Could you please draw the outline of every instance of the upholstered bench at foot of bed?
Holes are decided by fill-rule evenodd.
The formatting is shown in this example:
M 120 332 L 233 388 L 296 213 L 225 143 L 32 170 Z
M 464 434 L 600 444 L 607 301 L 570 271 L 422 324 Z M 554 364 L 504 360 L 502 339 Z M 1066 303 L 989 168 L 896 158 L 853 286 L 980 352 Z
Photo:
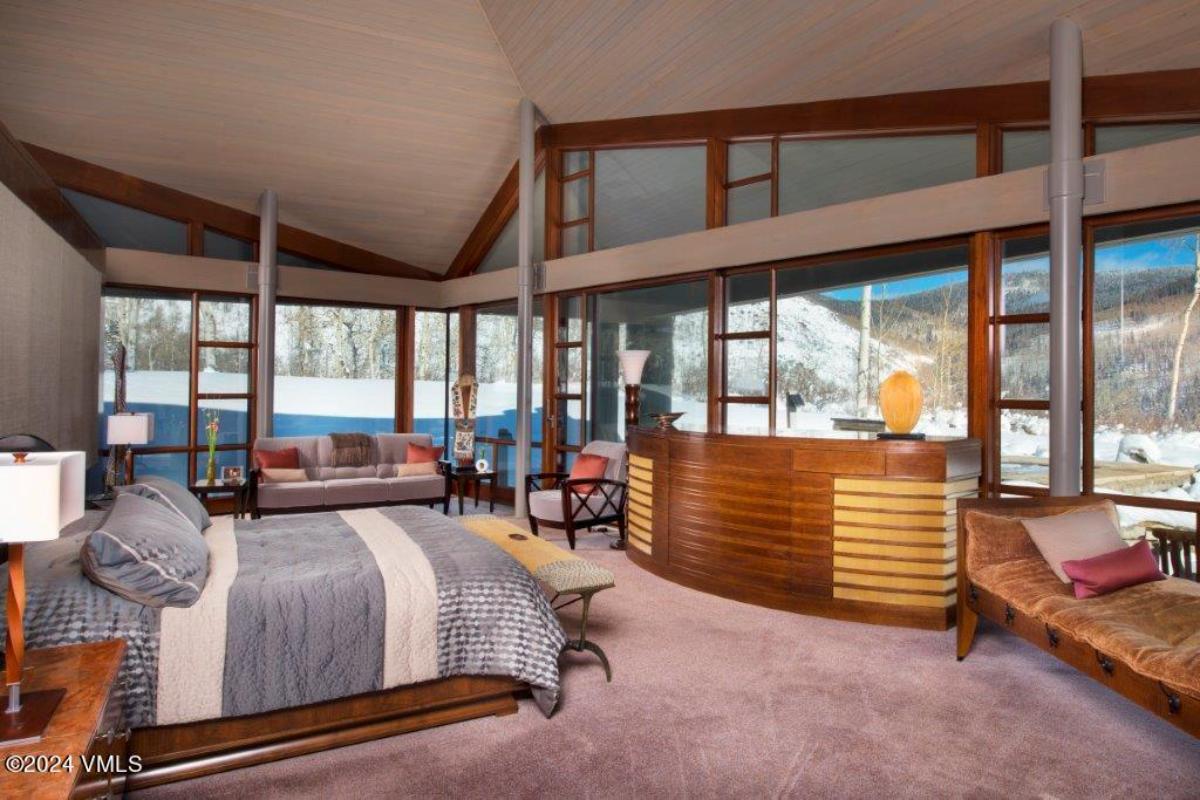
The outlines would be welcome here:
M 482 515 L 463 518 L 461 522 L 468 530 L 500 547 L 524 566 L 540 582 L 554 592 L 552 602 L 563 596 L 574 598 L 555 607 L 559 610 L 578 601 L 582 602 L 579 638 L 567 642 L 564 649 L 592 652 L 599 658 L 605 670 L 607 681 L 612 681 L 612 670 L 606 654 L 598 645 L 587 639 L 587 623 L 591 599 L 596 593 L 615 586 L 615 577 L 612 572 L 527 532 L 510 522 L 491 516 Z

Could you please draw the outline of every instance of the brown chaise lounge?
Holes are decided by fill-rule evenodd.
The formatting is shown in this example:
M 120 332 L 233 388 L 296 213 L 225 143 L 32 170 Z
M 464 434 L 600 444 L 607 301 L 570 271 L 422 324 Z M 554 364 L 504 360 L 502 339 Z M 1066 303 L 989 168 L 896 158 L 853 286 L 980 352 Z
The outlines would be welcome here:
M 958 522 L 958 658 L 963 660 L 971 647 L 979 615 L 1005 627 L 1194 736 L 1200 736 L 1200 583 L 1177 578 L 1137 585 L 1092 599 L 1076 599 L 1070 586 L 1059 581 L 1025 531 L 1018 518 L 1046 516 L 1087 508 L 1103 508 L 1115 518 L 1116 510 L 1112 502 L 1098 497 L 960 500 Z

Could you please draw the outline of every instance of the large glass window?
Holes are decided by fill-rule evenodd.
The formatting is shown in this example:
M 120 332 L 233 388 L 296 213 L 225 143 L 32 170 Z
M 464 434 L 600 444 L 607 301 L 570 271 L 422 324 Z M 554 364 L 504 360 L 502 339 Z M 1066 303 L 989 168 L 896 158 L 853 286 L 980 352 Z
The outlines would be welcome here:
M 1095 368 L 1094 491 L 1188 500 L 1200 499 L 1196 486 L 1196 471 L 1200 461 L 1200 362 L 1194 357 L 1200 340 L 1200 216 L 1102 227 L 1095 230 L 1092 336 Z M 1149 509 L 1121 509 L 1127 523 L 1147 517 L 1169 522 L 1172 516 L 1189 517 L 1188 526 L 1195 525 L 1194 514 L 1171 515 Z
M 512 302 L 477 309 L 475 320 L 476 378 L 479 390 L 476 421 L 477 453 L 489 460 L 498 471 L 498 485 L 505 488 L 513 488 L 516 468 L 517 342 L 517 303 Z M 543 363 L 542 350 L 544 346 L 543 314 L 540 302 L 535 304 L 532 328 L 532 374 L 531 437 L 532 441 L 531 472 L 540 468 L 541 432 L 543 428 Z
M 617 352 L 628 349 L 651 350 L 643 375 L 641 394 L 641 410 L 643 417 L 653 413 L 681 411 L 686 415 L 676 424 L 682 428 L 704 429 L 707 421 L 708 379 L 708 281 L 700 280 L 662 286 L 633 289 L 594 295 L 592 311 L 594 346 L 590 354 L 589 379 L 591 386 L 591 439 L 619 441 L 624 437 L 624 387 L 621 382 Z
M 1048 164 L 1050 160 L 1050 134 L 1048 130 L 1008 130 L 1002 132 L 1002 171 L 1009 172 Z
M 435 444 L 452 443 L 452 420 L 449 402 L 449 389 L 458 376 L 459 334 L 458 312 L 420 311 L 416 313 L 413 349 L 414 358 L 413 415 L 414 432 L 427 433 L 433 436 Z
M 912 372 L 923 386 L 924 409 L 919 429 L 928 434 L 966 435 L 967 247 L 957 246 L 778 270 L 777 277 L 776 370 L 776 428 L 798 430 L 829 430 L 838 418 L 879 419 L 877 398 L 879 384 L 895 370 Z
M 976 174 L 976 136 L 970 133 L 960 134 L 782 140 L 779 151 L 779 211 L 784 214 L 871 197 L 974 178 Z
M 203 232 L 203 255 L 207 257 L 249 262 L 255 260 L 254 251 L 254 242 L 236 237 L 230 236 L 211 229 L 206 228 Z
M 323 435 L 332 432 L 390 432 L 395 429 L 396 311 L 391 309 L 282 303 L 276 309 L 274 435 Z
M 1049 238 L 1041 235 L 1003 239 L 993 314 L 998 442 L 998 474 L 1000 482 L 1009 486 L 1047 486 L 1049 463 L 1048 427 L 1049 417 Z
M 188 235 L 185 223 L 68 189 L 62 189 L 63 194 L 93 229 L 107 247 L 134 249 L 186 255 L 188 251 Z
M 103 296 L 105 343 L 101 405 L 100 446 L 106 449 L 104 417 L 114 411 L 117 378 L 112 359 L 120 344 L 126 348 L 125 410 L 154 413 L 154 437 L 149 444 L 135 447 L 134 475 L 157 474 L 185 484 L 206 470 L 208 457 L 204 424 L 211 412 L 219 418 L 217 466 L 246 466 L 246 454 L 252 438 L 252 401 L 254 393 L 252 326 L 253 303 L 250 297 L 190 293 L 178 294 L 108 289 Z M 196 355 L 194 374 L 191 367 L 193 351 Z M 193 341 L 193 315 L 197 337 Z
M 1097 126 L 1095 133 L 1095 153 L 1100 154 L 1108 152 L 1193 136 L 1200 136 L 1200 121 L 1189 123 L 1164 123 Z
M 704 229 L 706 224 L 707 151 L 705 145 L 570 151 L 563 153 L 560 222 L 563 256 L 630 244 Z
M 487 272 L 516 266 L 518 262 L 518 210 L 514 212 L 498 238 L 478 268 L 477 272 Z M 534 197 L 533 226 L 533 244 L 532 259 L 535 264 L 545 260 L 545 172 L 536 175 L 533 193 Z
M 778 139 L 729 143 L 727 149 L 727 163 L 725 189 L 726 211 L 726 224 L 735 224 L 772 216 L 776 212 L 774 193 L 776 174 Z

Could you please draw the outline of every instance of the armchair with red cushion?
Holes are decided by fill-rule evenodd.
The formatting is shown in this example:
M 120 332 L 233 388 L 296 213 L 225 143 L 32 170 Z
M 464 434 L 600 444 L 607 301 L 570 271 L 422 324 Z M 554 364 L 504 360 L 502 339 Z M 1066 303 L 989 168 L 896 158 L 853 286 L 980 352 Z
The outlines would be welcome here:
M 577 531 L 601 525 L 614 524 L 618 527 L 619 537 L 612 547 L 623 550 L 626 539 L 626 521 L 625 514 L 627 498 L 626 463 L 626 446 L 620 443 L 595 441 L 588 444 L 576 458 L 571 472 L 541 472 L 528 475 L 525 488 L 531 531 L 538 536 L 540 526 L 564 530 L 571 549 L 575 549 Z

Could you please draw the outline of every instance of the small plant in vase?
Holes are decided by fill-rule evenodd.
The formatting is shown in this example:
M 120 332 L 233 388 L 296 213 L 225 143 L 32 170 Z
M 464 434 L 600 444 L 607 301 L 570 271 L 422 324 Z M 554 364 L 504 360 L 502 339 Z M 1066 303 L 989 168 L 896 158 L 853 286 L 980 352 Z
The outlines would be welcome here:
M 215 458 L 219 429 L 219 412 L 210 409 L 206 414 L 206 422 L 205 429 L 208 448 L 208 459 L 205 476 L 206 482 L 210 484 L 215 483 L 216 473 L 216 462 Z

